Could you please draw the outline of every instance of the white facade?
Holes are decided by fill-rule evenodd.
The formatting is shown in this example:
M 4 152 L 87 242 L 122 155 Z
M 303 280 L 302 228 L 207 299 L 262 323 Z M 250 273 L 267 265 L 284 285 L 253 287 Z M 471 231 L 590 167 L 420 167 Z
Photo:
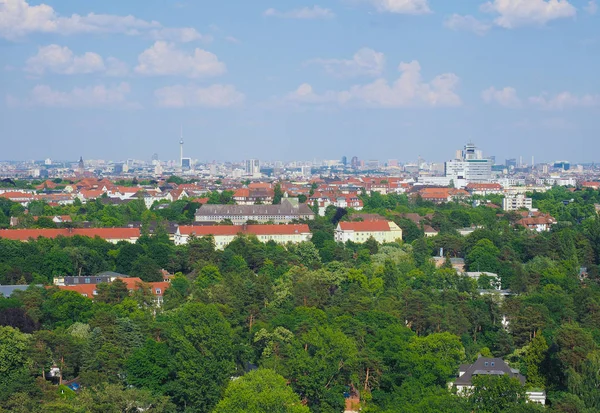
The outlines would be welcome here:
M 519 210 L 523 208 L 530 210 L 532 209 L 532 199 L 525 196 L 525 195 L 520 194 L 518 195 L 510 196 L 506 196 L 503 200 L 503 210 L 508 211 L 515 211 Z
M 455 180 L 464 179 L 470 182 L 489 182 L 492 178 L 492 161 L 489 159 L 484 159 L 481 151 L 477 149 L 474 144 L 470 143 L 464 146 L 464 150 L 456 152 L 456 159 L 449 161 L 445 163 L 445 177 Z
M 259 241 L 265 243 L 273 241 L 279 244 L 283 244 L 292 243 L 296 244 L 310 240 L 312 235 L 307 225 L 302 224 L 298 225 L 260 225 L 238 226 L 223 226 L 201 227 L 180 226 L 175 235 L 174 241 L 175 245 L 182 245 L 187 244 L 190 236 L 201 237 L 207 235 L 213 236 L 216 249 L 222 250 L 240 234 L 251 235 L 255 235 Z M 272 231 L 267 230 L 271 227 Z
M 402 239 L 402 229 L 393 222 L 389 221 L 375 221 L 371 222 L 340 222 L 335 231 L 334 238 L 336 242 L 345 242 L 350 241 L 358 243 L 364 243 L 371 237 L 380 243 L 394 242 Z
M 260 161 L 256 159 L 250 159 L 245 161 L 245 171 L 246 175 L 253 176 L 260 176 Z

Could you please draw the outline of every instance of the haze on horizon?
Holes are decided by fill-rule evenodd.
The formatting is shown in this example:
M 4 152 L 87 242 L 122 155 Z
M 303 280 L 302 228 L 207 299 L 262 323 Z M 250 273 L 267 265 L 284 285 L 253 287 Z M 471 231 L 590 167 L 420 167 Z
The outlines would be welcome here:
M 528 0 L 468 0 L 460 3 L 441 0 L 369 0 L 275 1 L 167 2 L 153 0 L 144 2 L 100 1 L 47 1 L 3 0 L 0 7 L 0 134 L 2 159 L 100 159 L 149 158 L 157 152 L 162 160 L 178 158 L 179 127 L 183 125 L 186 155 L 201 160 L 282 159 L 334 159 L 356 155 L 362 159 L 447 160 L 469 140 L 502 163 L 506 157 L 542 160 L 566 159 L 576 162 L 599 161 L 600 97 L 600 22 L 596 0 Z

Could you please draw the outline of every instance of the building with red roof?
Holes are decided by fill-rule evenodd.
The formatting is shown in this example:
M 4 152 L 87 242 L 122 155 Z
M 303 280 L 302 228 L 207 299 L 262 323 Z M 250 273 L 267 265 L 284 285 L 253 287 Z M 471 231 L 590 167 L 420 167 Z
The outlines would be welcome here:
M 351 242 L 362 243 L 372 237 L 378 242 L 383 243 L 390 242 L 394 242 L 402 239 L 402 229 L 392 221 L 385 221 L 382 220 L 378 221 L 346 222 L 339 222 L 334 235 L 335 241 L 340 242 L 353 241 Z
M 304 224 L 294 224 L 278 225 L 275 224 L 271 225 L 226 225 L 204 226 L 179 226 L 175 236 L 175 245 L 187 244 L 190 236 L 198 237 L 209 236 L 214 236 L 215 244 L 217 249 L 224 249 L 237 235 L 254 235 L 262 242 L 273 241 L 280 244 L 297 243 L 310 240 L 311 234 L 308 225 Z
M 157 305 L 162 305 L 165 292 L 170 286 L 170 282 L 152 282 L 146 283 L 137 277 L 120 277 L 115 279 L 117 279 L 123 282 L 127 287 L 130 293 L 144 288 L 148 288 L 153 296 Z M 80 284 L 78 285 L 60 285 L 57 287 L 61 290 L 75 291 L 85 297 L 92 299 L 97 295 L 97 284 Z
M 135 243 L 140 236 L 140 228 L 65 228 L 63 229 L 10 229 L 0 230 L 0 238 L 22 241 L 25 242 L 31 239 L 44 238 L 55 238 L 59 236 L 69 237 L 76 236 L 81 236 L 93 238 L 98 237 L 115 244 L 121 241 Z

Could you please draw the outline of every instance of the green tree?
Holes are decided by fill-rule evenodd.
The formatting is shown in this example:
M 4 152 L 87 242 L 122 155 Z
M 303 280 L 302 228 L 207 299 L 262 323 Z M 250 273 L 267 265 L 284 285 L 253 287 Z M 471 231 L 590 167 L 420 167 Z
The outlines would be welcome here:
M 298 396 L 286 383 L 286 379 L 271 370 L 265 369 L 259 369 L 249 373 L 242 377 L 231 382 L 227 388 L 223 399 L 221 400 L 213 411 L 213 413 L 261 413 L 265 412 L 276 413 L 309 413 L 310 411 L 308 407 L 302 405 Z
M 230 326 L 215 306 L 196 303 L 188 303 L 166 315 L 160 321 L 165 329 L 164 334 L 171 354 L 173 378 L 166 386 L 167 392 L 178 406 L 201 412 L 209 412 L 220 399 L 221 393 L 234 370 L 232 339 Z
M 131 270 L 131 275 L 137 277 L 141 278 L 144 282 L 157 282 L 162 281 L 161 269 L 157 262 L 152 258 L 146 255 L 142 255 L 134 261 Z
M 502 413 L 514 411 L 519 405 L 523 405 L 527 402 L 527 398 L 525 390 L 518 379 L 509 377 L 508 375 L 495 376 L 491 375 L 480 375 L 472 378 L 473 388 L 469 397 L 470 403 L 474 411 L 485 413 Z
M 280 204 L 284 194 L 279 183 L 277 183 L 274 188 L 274 191 L 273 204 Z
M 528 347 L 525 354 L 524 360 L 526 367 L 526 376 L 528 384 L 533 387 L 545 388 L 546 384 L 545 378 L 541 371 L 542 364 L 547 356 L 548 344 L 539 330 L 536 335 Z
M 11 327 L 6 327 L 0 326 L 0 402 L 6 400 L 13 394 L 21 391 L 26 392 L 30 391 L 32 386 L 32 379 L 29 373 L 29 368 L 32 361 L 27 356 L 27 351 L 29 347 L 29 335 L 21 333 L 20 331 Z
M 500 263 L 498 257 L 500 253 L 499 249 L 488 239 L 480 239 L 469 252 L 466 257 L 466 265 L 470 271 L 478 271 L 498 273 L 500 269 Z

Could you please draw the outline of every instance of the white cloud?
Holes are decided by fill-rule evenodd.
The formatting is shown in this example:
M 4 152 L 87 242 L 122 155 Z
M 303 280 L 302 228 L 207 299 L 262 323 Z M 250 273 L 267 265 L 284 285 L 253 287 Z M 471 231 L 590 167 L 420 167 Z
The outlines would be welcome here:
M 315 59 L 308 62 L 315 64 L 322 65 L 327 73 L 337 76 L 344 77 L 351 77 L 364 75 L 371 76 L 378 76 L 383 72 L 385 65 L 385 57 L 383 53 L 377 52 L 369 48 L 362 48 L 353 55 L 352 59 Z
M 596 1 L 594 0 L 590 0 L 587 5 L 587 6 L 584 7 L 584 9 L 587 13 L 591 15 L 595 15 L 596 14 L 598 10 L 598 6 Z
M 321 103 L 334 102 L 338 101 L 338 93 L 331 91 L 325 93 L 321 95 L 316 94 L 312 86 L 308 83 L 304 83 L 295 90 L 287 95 L 284 100 L 290 102 L 299 103 L 314 104 Z
M 225 64 L 219 61 L 216 55 L 210 52 L 197 48 L 190 54 L 176 48 L 174 44 L 163 41 L 157 41 L 149 48 L 140 54 L 138 58 L 139 65 L 135 68 L 136 73 L 147 75 L 180 75 L 192 78 L 218 75 L 223 74 L 226 70 Z
M 454 14 L 448 17 L 444 22 L 444 26 L 452 30 L 459 31 L 469 31 L 481 36 L 486 34 L 491 27 L 491 25 L 483 22 L 474 17 L 470 15 L 460 16 L 462 15 Z
M 499 15 L 494 21 L 497 26 L 509 29 L 515 28 L 520 26 L 533 25 L 541 26 L 553 20 L 575 16 L 577 12 L 576 8 L 567 0 L 493 0 L 481 5 L 481 11 L 489 13 L 494 13 Z
M 128 70 L 127 65 L 114 57 L 110 57 L 106 59 L 106 64 L 102 57 L 96 53 L 91 52 L 87 52 L 79 56 L 74 54 L 68 47 L 51 44 L 51 45 L 40 47 L 37 54 L 29 58 L 26 63 L 24 70 L 35 75 L 41 75 L 47 72 L 66 75 L 85 74 L 103 72 L 109 76 L 123 76 L 127 74 Z
M 214 108 L 226 108 L 240 105 L 245 100 L 245 96 L 232 85 L 226 85 L 217 84 L 206 87 L 186 86 L 178 85 L 166 87 L 156 90 L 154 94 L 157 100 L 157 104 L 162 107 L 178 108 L 194 106 Z
M 273 8 L 269 8 L 263 12 L 263 15 L 269 17 L 274 17 L 296 19 L 330 19 L 335 17 L 335 14 L 329 9 L 324 8 L 317 6 L 313 6 L 312 8 L 306 7 L 292 10 L 288 11 L 280 11 Z
M 20 100 L 11 96 L 7 96 L 7 103 L 12 106 L 38 106 L 68 108 L 91 108 L 104 107 L 127 108 L 135 108 L 140 106 L 127 101 L 127 96 L 130 92 L 130 88 L 129 84 L 124 82 L 112 87 L 108 87 L 104 85 L 93 86 L 82 88 L 75 88 L 68 92 L 58 91 L 46 85 L 39 85 L 33 88 L 28 98 Z
M 151 37 L 157 40 L 163 40 L 186 43 L 186 42 L 199 41 L 210 42 L 214 39 L 209 35 L 204 35 L 200 33 L 194 28 L 161 28 L 163 29 L 153 30 L 150 33 Z
M 108 57 L 106 60 L 106 71 L 105 73 L 107 76 L 118 77 L 126 76 L 129 72 L 129 68 L 127 64 L 114 57 Z
M 233 36 L 227 36 L 226 35 L 225 40 L 231 43 L 238 44 L 242 43 L 241 42 L 239 39 Z
M 55 33 L 63 35 L 105 33 L 116 33 L 128 35 L 138 35 L 147 34 L 156 38 L 165 39 L 169 36 L 178 37 L 178 41 L 189 41 L 199 39 L 203 37 L 192 28 L 174 29 L 164 28 L 158 21 L 146 21 L 130 15 L 124 16 L 90 13 L 86 15 L 74 14 L 70 16 L 60 16 L 51 6 L 44 4 L 32 6 L 25 0 L 3 0 L 0 4 L 0 36 L 12 41 L 32 33 Z
M 386 12 L 402 14 L 412 14 L 416 15 L 421 14 L 427 14 L 432 12 L 430 8 L 427 0 L 367 0 L 372 3 L 379 12 Z
M 335 102 L 341 105 L 354 105 L 385 108 L 420 107 L 449 107 L 460 106 L 462 102 L 456 91 L 460 79 L 453 73 L 442 74 L 437 76 L 429 82 L 422 81 L 420 64 L 416 61 L 408 63 L 400 63 L 399 68 L 401 75 L 397 80 L 390 84 L 387 80 L 380 78 L 369 84 L 352 86 L 349 90 L 339 92 L 329 91 L 322 94 L 315 93 L 311 85 L 303 84 L 295 91 L 287 95 L 285 100 L 300 103 L 318 103 Z
M 496 103 L 502 106 L 512 108 L 516 108 L 521 107 L 522 103 L 519 97 L 518 97 L 516 89 L 512 87 L 505 87 L 499 91 L 493 87 L 491 87 L 483 91 L 481 95 L 485 103 Z
M 62 47 L 52 43 L 51 45 L 40 47 L 37 54 L 29 58 L 26 63 L 25 71 L 39 75 L 43 74 L 47 71 L 60 74 L 83 74 L 104 71 L 105 67 L 103 59 L 100 55 L 91 52 L 87 52 L 79 56 L 75 55 L 68 47 Z
M 581 96 L 574 95 L 569 92 L 563 92 L 551 97 L 547 94 L 528 98 L 531 103 L 545 110 L 560 110 L 578 107 L 592 107 L 600 105 L 600 95 L 592 95 L 588 94 Z

